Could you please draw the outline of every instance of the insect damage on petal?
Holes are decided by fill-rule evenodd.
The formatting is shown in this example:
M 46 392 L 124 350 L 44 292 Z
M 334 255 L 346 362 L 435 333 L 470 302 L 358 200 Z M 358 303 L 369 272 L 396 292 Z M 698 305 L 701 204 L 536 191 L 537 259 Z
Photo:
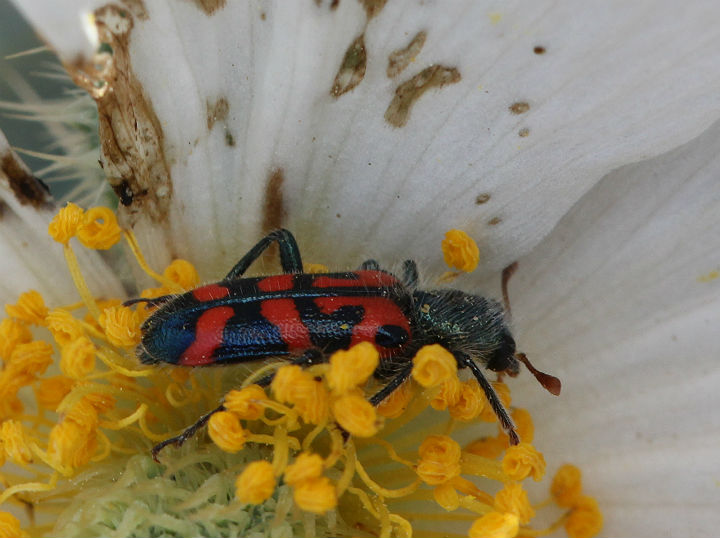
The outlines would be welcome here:
M 31 205 L 36 208 L 45 207 L 50 207 L 51 198 L 47 186 L 39 179 L 33 176 L 24 165 L 13 151 L 3 143 L 4 139 L 0 138 L 0 179 L 5 179 L 9 187 L 12 191 L 16 199 L 23 205 Z
M 208 16 L 215 14 L 219 10 L 225 7 L 227 0 L 195 0 L 192 2 Z
M 388 65 L 386 73 L 388 78 L 392 78 L 400 74 L 415 58 L 422 48 L 426 40 L 427 35 L 425 31 L 419 31 L 405 48 L 393 51 L 389 56 L 388 61 Z
M 367 62 L 367 55 L 364 40 L 364 32 L 354 40 L 348 48 L 339 69 L 330 92 L 331 96 L 337 98 L 346 93 L 352 90 L 361 82 L 365 75 Z

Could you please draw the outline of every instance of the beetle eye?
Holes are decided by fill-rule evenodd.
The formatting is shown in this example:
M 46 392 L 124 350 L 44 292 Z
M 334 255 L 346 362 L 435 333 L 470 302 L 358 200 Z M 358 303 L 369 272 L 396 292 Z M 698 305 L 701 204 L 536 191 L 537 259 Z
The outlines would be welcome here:
M 378 328 L 375 338 L 376 344 L 385 348 L 395 348 L 400 347 L 408 341 L 409 337 L 408 332 L 402 327 L 395 325 L 383 325 Z

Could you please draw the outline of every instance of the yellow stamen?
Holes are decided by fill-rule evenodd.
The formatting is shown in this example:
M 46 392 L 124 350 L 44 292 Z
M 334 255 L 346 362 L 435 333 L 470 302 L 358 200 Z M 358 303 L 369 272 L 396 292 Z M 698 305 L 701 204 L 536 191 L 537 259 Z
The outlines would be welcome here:
M 519 530 L 519 520 L 516 515 L 507 513 L 490 512 L 474 522 L 469 531 L 469 538 L 512 538 L 516 536 Z
M 258 385 L 252 384 L 240 390 L 233 390 L 226 394 L 223 404 L 227 411 L 231 411 L 241 419 L 250 420 L 256 420 L 261 418 L 264 413 L 264 408 L 262 402 L 266 401 L 268 398 L 263 388 Z
M 553 499 L 558 506 L 565 507 L 571 507 L 581 495 L 582 485 L 581 473 L 580 469 L 573 465 L 565 464 L 558 469 L 552 481 L 550 492 Z
M 108 208 L 104 207 L 93 207 L 85 212 L 81 222 L 76 231 L 76 237 L 86 248 L 101 250 L 106 250 L 110 248 L 118 242 L 122 235 L 122 231 L 119 226 L 114 212 Z
M 84 210 L 78 206 L 72 203 L 68 203 L 65 207 L 61 208 L 52 220 L 48 228 L 49 235 L 56 241 L 66 246 L 70 239 L 76 235 L 77 231 L 83 220 Z
M 107 308 L 102 312 L 98 321 L 104 330 L 109 342 L 114 345 L 120 347 L 134 347 L 140 342 L 141 332 L 140 330 L 141 320 L 136 311 L 121 305 Z
M 414 357 L 413 362 L 412 377 L 421 385 L 426 388 L 437 386 L 449 379 L 457 376 L 457 362 L 451 353 L 441 346 L 437 344 L 422 347 Z
M 208 432 L 213 442 L 224 451 L 231 453 L 235 453 L 241 450 L 244 446 L 248 436 L 242 427 L 238 418 L 235 414 L 227 411 L 220 411 L 212 415 L 208 424 Z
M 603 524 L 603 517 L 596 500 L 588 496 L 583 496 L 576 500 L 570 513 L 564 523 L 565 529 L 570 538 L 590 538 L 598 534 L 602 528 Z
M 543 455 L 532 447 L 529 443 L 522 442 L 518 445 L 508 448 L 502 461 L 502 469 L 511 479 L 520 481 L 531 475 L 534 481 L 540 481 L 544 475 L 546 465 Z
M 424 440 L 419 449 L 419 461 L 416 470 L 419 477 L 425 482 L 430 485 L 439 485 L 459 475 L 461 471 L 460 461 L 461 457 L 461 449 L 457 442 L 447 436 L 441 435 L 431 435 Z
M 463 385 L 456 376 L 452 376 L 443 382 L 439 391 L 432 400 L 430 404 L 435 410 L 444 410 L 451 406 L 455 406 L 460 398 Z
M 15 305 L 6 304 L 5 309 L 8 316 L 34 325 L 43 325 L 45 318 L 48 314 L 48 310 L 40 293 L 34 290 L 23 293 L 19 296 L 18 301 Z
M 305 511 L 317 514 L 322 514 L 336 507 L 337 505 L 337 493 L 334 486 L 327 477 L 322 476 L 302 481 L 294 487 L 294 492 L 293 497 L 298 507 Z
M 174 259 L 162 274 L 171 281 L 176 283 L 185 290 L 188 290 L 197 287 L 200 281 L 199 276 L 194 266 L 189 262 L 183 259 Z
M 13 351 L 9 360 L 6 366 L 6 371 L 13 376 L 20 376 L 25 375 L 33 377 L 42 375 L 52 363 L 53 349 L 51 345 L 43 341 L 39 340 L 17 345 Z
M 535 511 L 528 500 L 527 493 L 519 483 L 512 483 L 504 485 L 506 486 L 495 495 L 494 508 L 499 512 L 513 513 L 518 517 L 521 524 L 527 524 L 535 515 Z
M 12 419 L 4 421 L 0 426 L 0 438 L 2 441 L 2 447 L 9 458 L 16 463 L 22 466 L 27 465 L 33 461 L 32 454 L 25 429 L 19 421 Z
M 480 389 L 479 385 L 474 378 L 461 384 L 461 389 L 457 400 L 453 403 L 449 405 L 449 414 L 455 419 L 465 421 L 469 421 L 473 420 L 481 413 L 487 402 L 484 392 Z
M 284 478 L 285 482 L 292 486 L 296 485 L 303 481 L 320 477 L 323 472 L 323 460 L 318 454 L 303 452 L 296 459 L 295 463 L 287 466 L 284 473 Z
M 20 522 L 16 517 L 9 513 L 5 512 L 0 512 L 0 538 L 29 538 L 29 535 L 20 529 Z
M 76 381 L 64 376 L 53 376 L 55 377 L 46 378 L 41 381 L 35 392 L 37 403 L 43 408 L 55 411 L 60 403 L 71 390 Z
M 452 511 L 457 510 L 460 506 L 460 499 L 456 489 L 448 482 L 446 482 L 435 487 L 433 491 L 433 496 L 435 500 L 441 507 L 447 511 Z
M 25 324 L 9 318 L 5 318 L 0 323 L 0 359 L 7 361 L 10 357 L 12 352 L 17 345 L 30 342 L 32 339 L 32 334 Z
M 63 244 L 63 251 L 70 274 L 74 284 L 84 303 L 91 317 L 97 320 L 100 315 L 100 311 L 89 289 L 80 269 L 78 261 L 76 256 L 69 244 Z
M 373 374 L 379 363 L 379 354 L 375 346 L 368 342 L 363 342 L 352 347 L 346 351 L 337 351 L 330 358 L 330 370 L 327 375 L 328 384 L 335 393 L 342 394 L 363 383 Z
M 268 499 L 274 491 L 276 483 L 272 464 L 266 461 L 262 460 L 250 463 L 237 478 L 236 483 L 236 497 L 241 503 L 259 504 Z
M 95 346 L 89 338 L 82 336 L 62 347 L 60 366 L 61 370 L 67 377 L 75 379 L 82 379 L 92 372 L 95 368 L 95 358 L 96 350 Z
M 405 411 L 415 395 L 415 384 L 411 381 L 406 381 L 379 404 L 376 408 L 378 414 L 383 417 L 391 419 L 400 417 Z
M 445 261 L 448 266 L 453 267 L 465 272 L 471 272 L 477 267 L 479 260 L 479 250 L 475 241 L 465 232 L 461 230 L 454 229 L 447 232 L 442 243 L 442 248 Z
M 62 309 L 55 309 L 46 316 L 45 321 L 47 328 L 49 329 L 58 345 L 65 346 L 77 339 L 84 336 L 85 332 L 81 322 L 74 317 L 68 310 Z
M 333 402 L 332 407 L 334 416 L 338 424 L 345 430 L 351 434 L 358 437 L 370 437 L 376 434 L 382 423 L 376 412 L 375 407 L 362 396 L 355 394 L 346 394 Z
M 133 254 L 138 264 L 145 273 L 168 289 L 175 293 L 183 292 L 184 290 L 180 285 L 163 275 L 159 274 L 150 268 L 143 256 L 133 232 L 129 230 L 124 230 L 123 233 L 127 243 Z

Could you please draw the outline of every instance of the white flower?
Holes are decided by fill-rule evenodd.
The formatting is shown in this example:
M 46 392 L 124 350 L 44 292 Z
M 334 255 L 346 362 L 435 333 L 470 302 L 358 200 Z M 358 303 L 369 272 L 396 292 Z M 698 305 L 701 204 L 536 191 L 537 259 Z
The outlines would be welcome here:
M 525 378 L 515 383 L 514 397 L 537 416 L 538 444 L 551 461 L 570 460 L 584 468 L 586 489 L 597 497 L 605 515 L 605 533 L 618 536 L 711 535 L 717 524 L 718 493 L 713 456 L 718 439 L 716 354 L 720 351 L 717 323 L 720 318 L 718 144 L 720 62 L 716 4 L 709 2 L 615 2 L 494 4 L 474 1 L 446 3 L 387 2 L 138 2 L 102 7 L 101 1 L 50 3 L 34 0 L 19 4 L 57 53 L 76 81 L 91 91 L 99 104 L 104 168 L 123 203 L 122 218 L 134 229 L 153 267 L 164 267 L 173 256 L 191 259 L 205 279 L 217 278 L 267 230 L 284 225 L 296 232 L 307 259 L 341 267 L 354 266 L 371 255 L 388 264 L 407 258 L 421 258 L 424 270 L 437 275 L 442 263 L 436 247 L 447 228 L 462 228 L 479 240 L 486 286 L 467 280 L 457 283 L 491 292 L 499 269 L 520 257 L 520 268 L 510 285 L 518 343 L 538 365 L 564 379 L 564 395 L 554 400 Z M 42 204 L 24 205 L 3 176 L 2 198 L 8 206 L 0 223 L 0 259 L 4 265 L 3 303 L 31 286 L 67 302 L 73 290 L 56 281 L 63 258 L 40 238 L 50 216 Z M 92 289 L 120 289 L 110 270 L 94 257 Z M 113 54 L 93 55 L 98 42 L 110 44 Z M 0 157 L 12 155 L 0 140 Z

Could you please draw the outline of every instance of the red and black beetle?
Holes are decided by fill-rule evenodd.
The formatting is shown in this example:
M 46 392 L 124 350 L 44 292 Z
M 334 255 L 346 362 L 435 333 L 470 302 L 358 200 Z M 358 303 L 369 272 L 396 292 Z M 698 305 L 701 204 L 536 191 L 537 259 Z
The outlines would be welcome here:
M 375 345 L 382 357 L 374 376 L 387 384 L 369 399 L 376 406 L 410 376 L 414 354 L 424 345 L 440 344 L 454 355 L 459 369 L 468 367 L 481 387 L 513 445 L 519 442 L 512 420 L 481 368 L 516 375 L 519 370 L 519 361 L 523 361 L 549 391 L 559 394 L 560 380 L 534 370 L 523 354 L 516 354 L 516 345 L 505 320 L 503 308 L 498 302 L 453 289 L 417 290 L 418 274 L 415 262 L 408 260 L 403 263 L 401 279 L 382 269 L 375 260 L 367 260 L 357 271 L 317 274 L 304 273 L 297 242 L 289 231 L 281 229 L 269 234 L 251 249 L 220 282 L 200 287 L 184 294 L 134 300 L 127 303 L 145 302 L 160 306 L 142 325 L 142 339 L 137 352 L 142 362 L 198 366 L 253 361 L 273 357 L 286 358 L 290 363 L 306 366 L 324 361 L 335 351 L 366 341 Z M 275 241 L 279 247 L 283 275 L 243 279 L 244 272 Z M 180 445 L 206 423 L 212 414 L 223 409 L 222 405 L 201 418 L 181 435 L 162 442 L 153 449 L 154 456 L 169 443 Z M 268 385 L 273 378 L 269 375 L 259 381 L 260 385 Z

